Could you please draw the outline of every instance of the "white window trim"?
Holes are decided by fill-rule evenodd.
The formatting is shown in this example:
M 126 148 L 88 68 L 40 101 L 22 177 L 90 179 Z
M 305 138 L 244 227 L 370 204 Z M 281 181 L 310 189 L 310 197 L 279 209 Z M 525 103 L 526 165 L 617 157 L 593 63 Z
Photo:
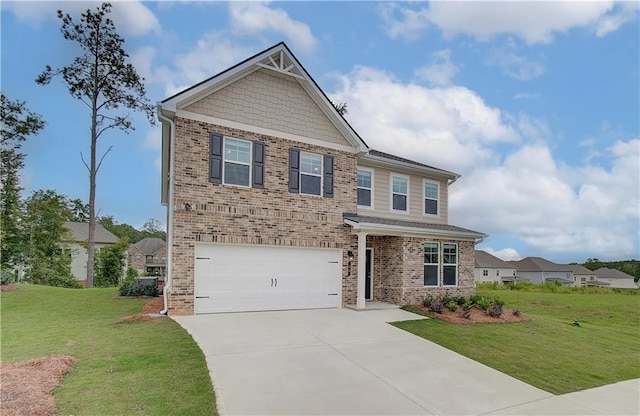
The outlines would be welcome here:
M 390 172 L 389 183 L 389 210 L 394 213 L 409 214 L 410 212 L 410 177 L 406 175 Z M 406 179 L 407 184 L 406 203 L 407 211 L 397 210 L 393 209 L 393 197 L 394 193 L 393 188 L 393 178 L 395 177 L 402 178 Z M 402 195 L 401 193 L 397 195 Z
M 424 285 L 424 270 L 423 273 L 422 279 L 423 283 L 423 287 L 429 288 L 440 287 L 442 286 L 442 282 L 441 278 L 442 272 L 441 263 L 441 249 L 440 251 L 441 246 L 440 242 L 436 241 L 423 241 L 423 269 L 425 265 L 437 265 L 437 280 L 435 285 Z M 437 246 L 437 251 L 438 259 L 437 263 L 424 263 L 424 243 L 435 243 Z
M 459 247 L 457 243 L 446 242 L 441 245 L 442 249 L 442 256 L 440 262 L 442 266 L 442 287 L 459 287 Z M 455 285 L 444 285 L 444 266 L 454 266 L 450 263 L 444 263 L 444 248 L 446 244 L 450 244 L 455 246 L 456 250 L 455 276 Z
M 323 197 L 324 181 L 324 157 L 321 155 L 309 152 L 300 151 L 299 156 L 299 194 L 311 196 L 316 197 Z M 311 173 L 307 173 L 302 171 L 302 155 L 309 155 L 317 157 L 320 157 L 320 174 L 318 175 Z M 302 192 L 302 175 L 317 177 L 320 177 L 320 194 L 314 194 L 306 193 Z
M 374 169 L 362 167 L 358 167 L 357 170 L 365 171 L 370 173 L 371 175 L 371 187 L 369 188 L 371 193 L 371 204 L 370 206 L 358 205 L 357 206 L 358 208 L 369 209 L 374 209 Z M 368 189 L 366 188 L 361 188 L 364 189 Z M 359 186 L 357 186 L 358 190 Z
M 252 188 L 252 178 L 253 143 L 249 140 L 247 140 L 229 136 L 223 136 L 222 157 L 222 182 L 224 185 L 233 186 L 244 188 Z M 245 163 L 236 161 L 227 161 L 225 154 L 226 143 L 227 139 L 230 139 L 245 142 L 249 144 L 249 163 Z M 226 182 L 226 163 L 231 163 L 245 166 L 249 165 L 249 181 L 248 185 L 235 184 Z
M 440 202 L 441 198 L 440 192 L 441 184 L 436 181 L 425 179 L 424 178 L 422 188 L 423 193 L 422 204 L 422 212 L 423 216 L 428 217 L 437 218 L 435 217 L 440 217 L 441 210 L 441 206 Z M 438 196 L 436 200 L 437 208 L 437 214 L 428 214 L 425 212 L 426 208 L 426 198 L 427 200 L 425 189 L 425 184 L 427 183 L 433 184 L 437 186 Z

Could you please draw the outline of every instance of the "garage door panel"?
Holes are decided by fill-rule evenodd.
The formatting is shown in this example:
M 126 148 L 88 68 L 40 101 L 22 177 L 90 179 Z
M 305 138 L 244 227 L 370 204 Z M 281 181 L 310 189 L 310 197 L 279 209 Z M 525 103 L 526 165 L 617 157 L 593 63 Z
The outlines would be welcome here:
M 198 244 L 196 248 L 195 308 L 197 313 L 318 308 L 333 308 L 340 306 L 341 250 L 261 246 Z

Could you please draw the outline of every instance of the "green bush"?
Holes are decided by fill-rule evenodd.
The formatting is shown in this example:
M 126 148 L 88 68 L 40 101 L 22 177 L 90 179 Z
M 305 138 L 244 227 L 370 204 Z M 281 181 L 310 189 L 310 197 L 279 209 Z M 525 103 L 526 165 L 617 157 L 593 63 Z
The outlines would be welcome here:
M 152 282 L 142 284 L 136 280 L 131 282 L 125 282 L 120 285 L 119 290 L 119 296 L 149 296 L 154 297 L 158 296 L 158 292 L 156 284 Z
M 471 298 L 467 298 L 462 306 L 465 311 L 467 311 L 473 308 L 475 305 Z
M 5 285 L 10 284 L 14 282 L 14 276 L 12 271 L 8 269 L 4 268 L 5 269 L 0 270 L 0 283 L 1 285 Z
M 431 295 L 427 295 L 424 299 L 422 303 L 426 308 L 428 308 L 430 307 L 432 302 L 435 300 L 433 296 Z
M 491 302 L 487 299 L 483 297 L 481 297 L 475 302 L 483 311 L 487 311 L 487 309 L 491 306 Z
M 486 311 L 490 316 L 494 317 L 498 317 L 502 315 L 503 313 L 503 306 L 494 301 L 491 305 Z
M 455 312 L 458 308 L 458 304 L 456 301 L 452 300 L 446 304 L 446 306 L 450 311 Z
M 128 266 L 126 272 L 125 281 L 129 282 L 134 281 L 138 276 L 138 271 L 134 268 L 132 266 Z

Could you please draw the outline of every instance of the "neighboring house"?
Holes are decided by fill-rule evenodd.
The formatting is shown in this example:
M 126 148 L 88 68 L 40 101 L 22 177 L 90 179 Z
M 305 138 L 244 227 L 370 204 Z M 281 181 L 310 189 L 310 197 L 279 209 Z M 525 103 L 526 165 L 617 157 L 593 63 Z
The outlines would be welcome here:
M 517 270 L 517 279 L 521 278 L 535 284 L 552 283 L 559 282 L 564 286 L 573 286 L 574 282 L 573 269 L 570 265 L 557 264 L 540 257 L 528 257 L 518 261 L 509 261 Z
M 135 268 L 140 276 L 144 275 L 164 277 L 166 272 L 167 254 L 167 246 L 165 241 L 159 238 L 145 238 L 135 243 L 130 245 L 128 249 L 128 254 L 129 266 Z
M 278 44 L 236 65 L 157 104 L 162 127 L 162 203 L 168 207 L 168 266 L 164 302 L 170 315 L 219 312 L 344 307 L 365 308 L 366 300 L 403 304 L 421 302 L 426 295 L 447 292 L 460 296 L 474 293 L 474 246 L 486 235 L 448 224 L 448 188 L 460 175 L 371 149 L 337 111 L 335 107 L 283 42 Z
M 604 282 L 598 280 L 595 272 L 581 265 L 577 264 L 568 265 L 571 269 L 573 273 L 574 286 L 579 287 L 585 287 L 589 286 L 594 287 L 605 287 L 609 285 Z
M 72 258 L 71 265 L 71 271 L 74 277 L 78 280 L 81 285 L 84 285 L 86 281 L 88 255 L 86 247 L 88 243 L 89 229 L 89 224 L 85 222 L 65 222 L 64 226 L 70 230 L 73 239 L 69 244 Z M 118 243 L 119 239 L 101 225 L 96 222 L 95 237 L 95 245 L 96 253 L 103 247 Z
M 634 277 L 619 270 L 602 267 L 594 271 L 596 275 L 598 281 L 609 284 L 608 288 L 609 287 L 614 288 L 635 289 L 639 289 L 639 285 L 634 281 Z
M 512 264 L 481 250 L 475 250 L 475 282 L 485 282 L 512 283 L 516 281 L 516 268 Z

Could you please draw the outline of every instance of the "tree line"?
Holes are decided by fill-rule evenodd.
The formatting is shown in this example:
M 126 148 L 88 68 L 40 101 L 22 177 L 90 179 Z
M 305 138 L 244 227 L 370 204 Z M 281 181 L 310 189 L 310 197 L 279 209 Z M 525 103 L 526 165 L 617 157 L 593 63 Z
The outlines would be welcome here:
M 640 261 L 633 259 L 634 260 L 611 261 L 602 261 L 596 258 L 588 258 L 586 262 L 582 265 L 590 270 L 596 270 L 602 267 L 619 270 L 634 277 L 634 281 L 640 281 Z

